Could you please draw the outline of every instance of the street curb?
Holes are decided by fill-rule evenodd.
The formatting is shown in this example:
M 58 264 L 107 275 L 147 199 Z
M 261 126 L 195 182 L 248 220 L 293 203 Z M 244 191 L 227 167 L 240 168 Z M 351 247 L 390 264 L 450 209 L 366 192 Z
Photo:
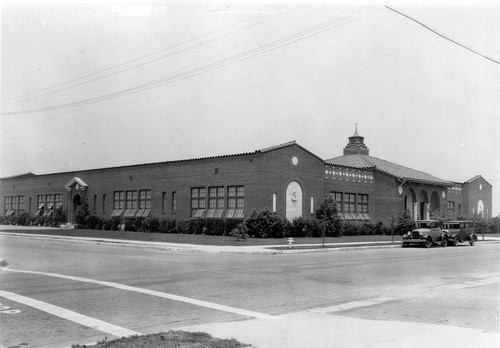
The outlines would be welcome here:
M 324 247 L 301 249 L 296 244 L 295 249 L 271 249 L 274 247 L 284 247 L 280 246 L 265 245 L 261 246 L 211 246 L 191 244 L 180 244 L 160 242 L 125 240 L 112 239 L 89 237 L 79 237 L 33 234 L 0 231 L 0 235 L 16 237 L 25 237 L 40 240 L 51 240 L 77 243 L 100 244 L 104 244 L 135 248 L 147 248 L 155 250 L 174 252 L 191 253 L 226 254 L 274 255 L 287 254 L 326 253 L 351 250 L 359 250 L 379 248 L 401 248 L 401 244 L 398 240 L 392 244 L 386 241 L 378 242 L 363 242 L 343 243 L 337 246 L 331 247 L 336 244 L 329 243 L 329 247 Z M 495 240 L 488 241 L 480 241 L 480 243 L 496 243 L 500 242 Z

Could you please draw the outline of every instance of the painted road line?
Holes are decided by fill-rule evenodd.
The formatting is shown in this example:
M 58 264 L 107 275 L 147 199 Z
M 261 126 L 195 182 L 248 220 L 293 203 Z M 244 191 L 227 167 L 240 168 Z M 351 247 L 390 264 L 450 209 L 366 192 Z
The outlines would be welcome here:
M 465 289 L 475 287 L 489 285 L 496 284 L 500 283 L 500 278 L 498 277 L 489 277 L 481 279 L 480 279 L 473 281 L 467 281 L 462 283 L 446 285 L 444 287 L 448 289 L 455 290 Z
M 18 270 L 6 267 L 2 267 L 1 269 L 5 271 L 11 272 L 33 274 L 61 278 L 76 281 L 101 285 L 118 289 L 140 293 L 172 300 L 183 302 L 190 304 L 217 310 L 254 318 L 272 320 L 279 319 L 279 317 L 270 315 L 223 305 L 172 294 L 153 290 L 130 286 L 118 283 L 97 280 L 60 274 L 44 272 L 34 271 Z
M 377 298 L 368 300 L 360 301 L 355 301 L 341 304 L 333 306 L 309 310 L 310 312 L 326 314 L 332 313 L 358 308 L 371 306 L 376 305 L 387 302 L 394 299 L 389 298 L 385 298 L 381 297 L 382 298 Z
M 140 335 L 140 333 L 90 317 L 64 308 L 60 307 L 41 301 L 14 293 L 0 290 L 0 296 L 9 300 L 17 302 L 61 318 L 86 326 L 117 337 L 122 337 L 134 335 Z

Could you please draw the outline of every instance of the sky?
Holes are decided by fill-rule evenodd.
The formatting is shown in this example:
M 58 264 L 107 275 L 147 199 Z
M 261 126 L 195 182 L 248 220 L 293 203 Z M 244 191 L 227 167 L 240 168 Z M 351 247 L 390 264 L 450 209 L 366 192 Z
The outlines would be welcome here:
M 294 140 L 324 160 L 340 156 L 356 124 L 373 156 L 429 173 L 446 180 L 463 182 L 480 173 L 493 187 L 493 216 L 500 214 L 500 155 L 498 139 L 500 128 L 500 8 L 489 3 L 429 6 L 396 3 L 389 8 L 360 2 L 350 6 L 327 2 L 307 3 L 303 2 L 183 2 L 43 2 L 22 3 L 3 1 L 1 8 L 1 37 L 0 178 L 30 172 L 41 174 L 250 152 Z

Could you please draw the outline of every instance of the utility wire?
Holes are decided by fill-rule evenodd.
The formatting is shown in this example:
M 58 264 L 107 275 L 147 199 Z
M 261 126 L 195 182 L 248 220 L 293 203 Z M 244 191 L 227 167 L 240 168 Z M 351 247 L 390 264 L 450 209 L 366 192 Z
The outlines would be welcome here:
M 254 26 L 281 16 L 288 14 L 293 11 L 289 11 L 285 12 L 282 12 L 255 23 L 253 23 L 230 33 L 224 34 L 170 54 L 165 55 L 158 58 L 152 59 L 130 67 L 119 70 L 97 78 L 76 84 L 53 91 L 29 97 L 28 96 L 49 90 L 55 88 L 67 85 L 71 83 L 83 80 L 90 77 L 98 75 L 146 58 L 171 50 L 202 38 L 244 23 L 255 19 L 263 15 L 258 15 L 222 28 L 210 32 L 184 42 L 179 43 L 158 51 L 136 58 L 114 66 L 109 67 L 99 71 L 64 82 L 38 90 L 27 93 L 14 97 L 9 98 L 1 105 L 8 105 L 29 100 L 63 91 L 68 89 L 77 87 L 121 73 L 158 61 L 188 50 L 219 39 L 226 36 L 234 34 Z M 15 100 L 23 97 L 28 97 L 19 100 Z
M 2 115 L 11 115 L 50 111 L 79 106 L 85 105 L 136 93 L 189 78 L 217 69 L 230 65 L 243 60 L 246 60 L 291 44 L 317 34 L 330 30 L 339 25 L 345 24 L 354 20 L 359 19 L 359 17 L 349 19 L 342 23 L 333 25 L 342 20 L 342 17 L 323 23 L 264 45 L 246 51 L 227 58 L 183 73 L 171 75 L 157 80 L 105 95 L 86 99 L 74 102 L 52 106 L 48 107 L 2 113 Z
M 471 48 L 464 45 L 438 32 L 437 30 L 433 29 L 419 21 L 413 18 L 408 15 L 388 6 L 384 6 L 388 9 L 402 16 L 403 16 L 420 25 L 432 32 L 445 39 L 459 46 L 468 50 L 473 53 L 491 61 L 497 64 L 500 64 L 500 62 L 494 59 L 476 51 Z

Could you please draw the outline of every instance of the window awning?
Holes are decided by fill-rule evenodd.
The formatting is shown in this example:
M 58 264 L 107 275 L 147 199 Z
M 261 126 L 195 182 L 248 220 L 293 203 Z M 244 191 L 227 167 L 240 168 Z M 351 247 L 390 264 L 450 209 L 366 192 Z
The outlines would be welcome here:
M 234 216 L 234 218 L 243 218 L 244 216 L 244 210 L 242 209 L 236 209 Z
M 224 211 L 224 209 L 216 209 L 214 216 L 214 218 L 222 218 Z
M 120 217 L 124 211 L 123 209 L 114 209 L 112 213 L 111 217 Z
M 216 210 L 217 209 L 209 209 L 208 208 L 206 217 L 209 218 L 214 218 L 214 217 Z
M 205 209 L 198 209 L 194 215 L 193 217 L 195 218 L 199 218 L 203 217 L 203 215 L 205 211 Z

